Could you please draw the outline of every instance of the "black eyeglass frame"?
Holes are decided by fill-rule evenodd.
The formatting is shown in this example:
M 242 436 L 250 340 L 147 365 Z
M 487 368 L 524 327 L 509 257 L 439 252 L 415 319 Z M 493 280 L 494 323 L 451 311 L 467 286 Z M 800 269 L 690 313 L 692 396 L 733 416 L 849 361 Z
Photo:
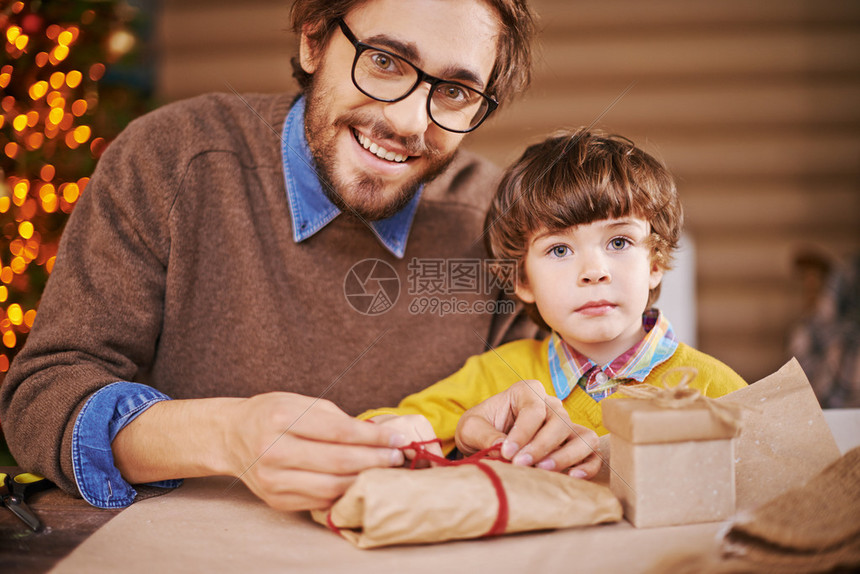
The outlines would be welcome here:
M 438 126 L 447 131 L 455 133 L 468 133 L 478 128 L 491 114 L 497 108 L 499 104 L 495 98 L 459 82 L 455 81 L 442 79 L 428 74 L 405 58 L 388 50 L 367 44 L 358 40 L 342 18 L 338 18 L 336 22 L 347 39 L 356 49 L 351 71 L 351 78 L 354 85 L 361 93 L 377 101 L 388 103 L 393 103 L 403 100 L 413 93 L 421 83 L 425 82 L 430 85 L 426 106 L 428 117 Z M 372 50 L 386 54 L 409 65 L 417 72 L 417 78 L 413 86 L 401 96 L 393 99 L 384 99 L 369 93 L 358 85 L 355 76 L 355 70 L 361 54 L 368 50 Z M 431 111 L 431 101 L 436 88 L 440 84 L 448 84 L 461 87 L 484 98 L 488 106 L 483 118 L 473 126 L 465 130 L 457 130 L 446 127 L 435 120 Z

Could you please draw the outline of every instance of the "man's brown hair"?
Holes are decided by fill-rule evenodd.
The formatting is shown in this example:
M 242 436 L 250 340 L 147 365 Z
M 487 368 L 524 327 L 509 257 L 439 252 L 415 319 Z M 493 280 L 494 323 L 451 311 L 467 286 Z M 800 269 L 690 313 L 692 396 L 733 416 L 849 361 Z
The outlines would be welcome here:
M 496 48 L 496 60 L 485 92 L 501 102 L 508 101 L 528 87 L 531 79 L 531 45 L 535 27 L 533 15 L 526 0 L 481 0 L 494 9 L 500 21 L 501 31 Z M 293 31 L 298 35 L 305 31 L 311 44 L 323 46 L 337 28 L 337 19 L 345 17 L 352 10 L 369 0 L 296 0 L 292 6 L 291 17 Z M 297 57 L 292 59 L 293 75 L 304 92 L 310 86 L 312 75 L 304 72 Z M 408 10 L 408 6 L 405 2 L 403 9 Z
M 488 250 L 495 259 L 518 261 L 518 281 L 529 281 L 524 272 L 525 256 L 533 236 L 540 231 L 558 232 L 574 226 L 611 218 L 634 216 L 649 222 L 651 230 L 649 239 L 653 260 L 664 270 L 670 269 L 673 251 L 677 248 L 683 222 L 683 213 L 673 178 L 663 164 L 634 145 L 632 141 L 621 136 L 581 128 L 572 132 L 560 133 L 527 148 L 520 158 L 506 170 L 485 220 L 485 238 Z M 533 303 L 526 306 L 537 323 L 546 326 Z M 660 285 L 649 292 L 648 306 L 653 305 L 659 295 Z

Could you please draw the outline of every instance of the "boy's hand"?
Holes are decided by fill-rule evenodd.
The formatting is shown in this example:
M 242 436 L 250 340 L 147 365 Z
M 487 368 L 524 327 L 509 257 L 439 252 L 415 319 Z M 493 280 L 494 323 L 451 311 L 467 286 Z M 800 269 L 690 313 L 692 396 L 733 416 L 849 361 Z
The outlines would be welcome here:
M 421 442 L 436 439 L 435 431 L 427 418 L 422 415 L 413 414 L 411 415 L 400 415 L 387 414 L 375 416 L 371 419 L 374 423 L 379 424 L 392 429 L 397 433 L 405 436 L 406 445 L 412 442 Z M 437 442 L 427 444 L 424 448 L 430 453 L 442 457 L 444 456 L 441 447 Z M 416 454 L 414 450 L 408 449 L 403 451 L 407 459 L 412 460 Z
M 565 471 L 571 476 L 581 478 L 592 478 L 598 473 L 602 462 L 597 454 L 598 438 L 595 432 L 585 427 L 573 424 L 559 399 L 548 395 L 539 380 L 519 381 L 508 389 L 487 399 L 464 413 L 458 424 L 455 437 L 457 447 L 463 454 L 468 455 L 501 442 L 501 455 L 515 464 L 527 466 L 534 466 L 548 470 Z

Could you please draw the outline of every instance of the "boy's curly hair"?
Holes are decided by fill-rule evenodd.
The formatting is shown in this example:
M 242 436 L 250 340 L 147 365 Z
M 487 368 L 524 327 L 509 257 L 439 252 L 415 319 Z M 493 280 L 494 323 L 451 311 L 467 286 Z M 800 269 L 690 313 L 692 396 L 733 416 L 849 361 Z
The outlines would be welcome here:
M 674 180 L 663 164 L 634 145 L 632 141 L 621 136 L 581 128 L 575 131 L 560 133 L 527 148 L 522 155 L 505 173 L 485 220 L 485 241 L 493 258 L 518 261 L 518 281 L 527 281 L 524 269 L 525 257 L 532 238 L 539 231 L 557 232 L 578 225 L 606 219 L 630 216 L 640 217 L 650 223 L 651 233 L 649 238 L 653 258 L 662 269 L 670 270 L 673 252 L 677 249 L 683 223 L 683 215 Z M 539 325 L 547 327 L 533 303 L 526 308 Z M 649 292 L 648 308 L 658 299 L 660 285 Z

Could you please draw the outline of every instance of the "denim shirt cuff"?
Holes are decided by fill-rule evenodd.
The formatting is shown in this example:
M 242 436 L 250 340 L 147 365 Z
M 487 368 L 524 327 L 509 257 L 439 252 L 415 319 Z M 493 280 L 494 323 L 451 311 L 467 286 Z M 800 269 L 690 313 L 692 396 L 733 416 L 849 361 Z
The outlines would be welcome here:
M 130 505 L 138 493 L 124 480 L 115 465 L 111 448 L 112 441 L 123 428 L 152 405 L 163 400 L 171 400 L 168 396 L 147 385 L 128 382 L 117 382 L 106 386 L 92 395 L 84 405 L 75 422 L 72 438 L 72 461 L 76 483 L 83 498 L 91 505 L 102 508 L 122 508 Z M 181 484 L 182 480 L 166 480 L 148 484 L 159 487 L 174 488 Z

